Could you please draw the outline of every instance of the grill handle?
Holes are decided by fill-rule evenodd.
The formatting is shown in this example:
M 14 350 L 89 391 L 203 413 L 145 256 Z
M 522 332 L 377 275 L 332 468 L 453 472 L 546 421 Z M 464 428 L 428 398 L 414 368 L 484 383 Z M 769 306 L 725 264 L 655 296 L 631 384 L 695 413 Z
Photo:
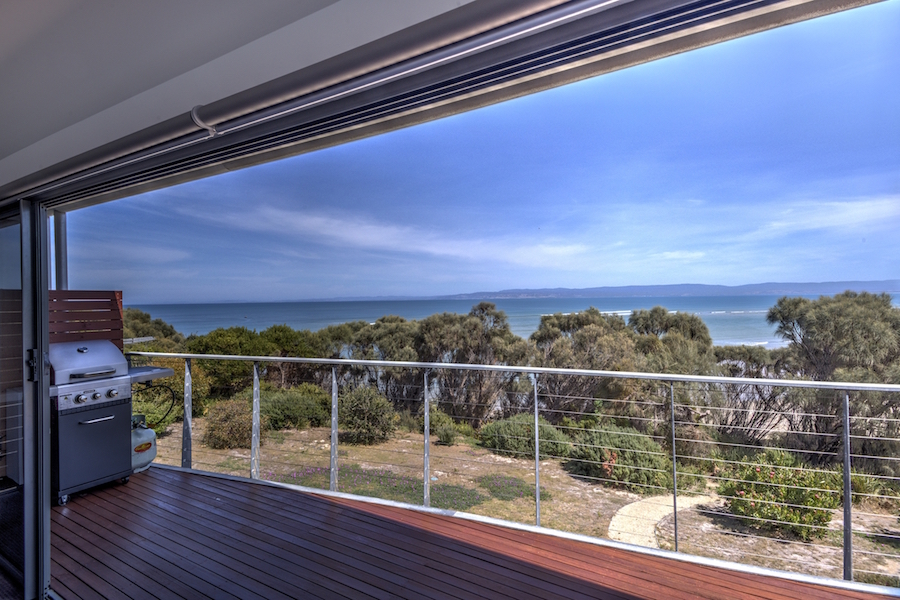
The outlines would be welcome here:
M 78 373 L 72 373 L 69 378 L 76 379 L 86 379 L 109 375 L 113 374 L 117 371 L 115 367 L 110 367 L 102 370 Z
M 93 424 L 111 420 L 112 420 L 116 417 L 114 415 L 110 415 L 105 417 L 83 421 L 79 422 L 79 424 Z

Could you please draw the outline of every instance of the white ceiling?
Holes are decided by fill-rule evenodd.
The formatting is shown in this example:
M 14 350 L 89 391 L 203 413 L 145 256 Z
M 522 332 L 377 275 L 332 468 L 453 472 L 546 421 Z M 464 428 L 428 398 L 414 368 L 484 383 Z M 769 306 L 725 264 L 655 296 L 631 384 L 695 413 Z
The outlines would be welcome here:
M 364 45 L 473 1 L 470 0 L 221 0 L 0 0 L 0 186 L 79 154 L 191 110 L 194 105 L 207 104 Z

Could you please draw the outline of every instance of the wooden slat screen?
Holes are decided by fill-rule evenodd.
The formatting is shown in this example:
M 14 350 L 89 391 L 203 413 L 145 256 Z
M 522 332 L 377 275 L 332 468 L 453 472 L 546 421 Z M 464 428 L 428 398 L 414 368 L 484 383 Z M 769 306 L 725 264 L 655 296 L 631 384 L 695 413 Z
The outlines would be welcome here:
M 49 300 L 49 342 L 53 343 L 90 340 L 111 340 L 119 349 L 123 349 L 123 314 L 122 291 L 51 290 Z

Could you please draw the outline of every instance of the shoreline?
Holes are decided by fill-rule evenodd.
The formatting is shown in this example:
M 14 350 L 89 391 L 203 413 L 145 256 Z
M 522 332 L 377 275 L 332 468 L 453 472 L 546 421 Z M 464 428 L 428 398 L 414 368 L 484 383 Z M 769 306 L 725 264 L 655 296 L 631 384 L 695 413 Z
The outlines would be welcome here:
M 261 331 L 273 325 L 285 324 L 295 329 L 316 331 L 329 326 L 358 321 L 372 323 L 387 315 L 397 315 L 409 320 L 421 320 L 431 315 L 444 312 L 466 314 L 479 302 L 470 300 L 375 300 L 344 302 L 302 302 L 171 304 L 125 304 L 129 308 L 137 308 L 168 323 L 185 335 L 203 335 L 219 327 L 241 327 Z M 496 299 L 492 303 L 505 312 L 512 332 L 525 340 L 537 330 L 542 316 L 560 313 L 578 313 L 592 306 L 607 314 L 616 314 L 627 320 L 632 311 L 662 306 L 673 312 L 686 312 L 697 314 L 708 327 L 715 346 L 742 345 L 762 346 L 769 349 L 785 346 L 785 342 L 775 336 L 775 328 L 765 323 L 765 315 L 778 297 L 743 296 L 729 297 L 707 297 L 558 298 L 552 299 Z

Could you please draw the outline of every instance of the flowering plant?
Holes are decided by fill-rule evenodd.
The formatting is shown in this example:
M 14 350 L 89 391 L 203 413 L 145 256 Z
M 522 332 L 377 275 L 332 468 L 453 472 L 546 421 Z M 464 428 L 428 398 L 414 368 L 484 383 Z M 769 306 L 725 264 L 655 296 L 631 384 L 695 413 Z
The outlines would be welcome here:
M 719 487 L 719 493 L 723 496 L 730 511 L 751 527 L 793 533 L 806 540 L 823 534 L 832 516 L 832 510 L 841 504 L 840 492 L 834 487 L 834 480 L 828 472 L 804 467 L 792 454 L 783 451 L 767 450 L 752 460 L 744 456 L 742 463 Z

